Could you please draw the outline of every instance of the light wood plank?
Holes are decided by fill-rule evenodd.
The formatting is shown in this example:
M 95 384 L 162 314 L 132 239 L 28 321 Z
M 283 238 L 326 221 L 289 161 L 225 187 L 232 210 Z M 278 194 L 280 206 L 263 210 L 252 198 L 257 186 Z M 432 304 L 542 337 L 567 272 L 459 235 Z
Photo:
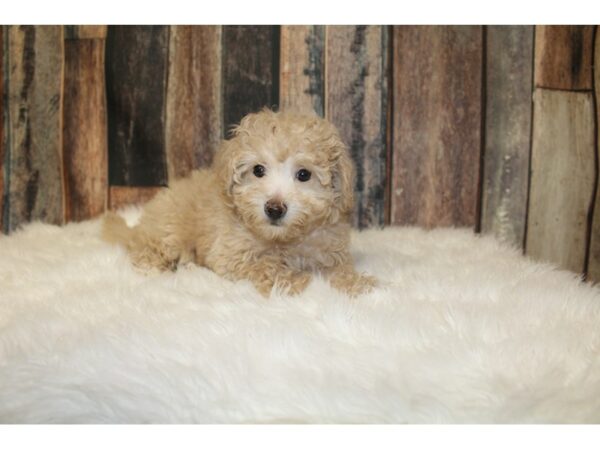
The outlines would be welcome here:
M 104 39 L 87 39 L 83 40 L 66 40 L 65 51 L 64 141 L 65 186 L 66 190 L 66 220 L 82 221 L 99 215 L 106 209 L 107 201 L 108 177 L 107 121 L 105 91 L 104 58 Z
M 162 188 L 160 187 L 145 187 L 123 186 L 111 186 L 109 189 L 109 208 L 112 210 L 117 210 L 127 206 L 137 205 L 141 205 L 152 199 Z
M 64 202 L 62 148 L 62 112 L 64 48 L 63 26 L 10 26 L 8 30 L 7 79 L 5 84 L 7 88 L 8 120 L 7 125 L 10 180 L 8 196 L 8 229 L 13 230 L 23 223 L 33 220 L 41 220 L 60 225 L 64 220 Z
M 477 219 L 479 176 L 481 145 L 482 65 L 483 43 L 481 26 L 394 26 L 394 58 L 393 153 L 391 207 L 391 221 L 395 224 L 407 224 L 427 227 L 446 226 L 464 226 L 475 227 Z
M 481 232 L 492 233 L 501 240 L 519 248 L 524 246 L 526 224 L 531 131 L 532 91 L 533 26 L 488 26 L 487 31 L 485 142 L 482 195 L 481 222 Z
M 221 71 L 221 26 L 171 26 L 169 40 L 169 72 L 167 90 L 166 131 L 166 146 L 169 180 L 185 176 L 193 169 L 209 165 L 222 137 Z
M 550 262 L 577 273 L 584 273 L 589 214 L 594 193 L 595 178 L 594 114 L 592 93 L 582 93 L 536 89 L 534 96 L 534 114 L 530 193 L 526 248 L 526 253 L 536 259 Z
M 587 274 L 587 279 L 596 283 L 600 283 L 600 183 L 597 178 L 597 186 L 595 196 L 590 234 L 590 238 Z M 596 149 L 597 161 L 600 160 L 600 129 L 598 109 L 599 105 L 596 103 L 596 129 L 598 133 L 596 140 Z M 600 62 L 600 30 L 597 29 L 595 34 L 594 55 L 594 61 Z M 595 96 L 597 102 L 600 97 L 600 68 L 594 71 L 594 78 Z
M 65 25 L 65 39 L 105 39 L 107 34 L 107 25 Z
M 325 26 L 286 25 L 281 27 L 280 60 L 280 109 L 292 110 L 300 112 L 316 112 L 319 116 L 324 116 L 324 72 L 325 68 L 324 55 Z
M 572 25 L 562 26 L 536 26 L 535 51 L 535 86 L 547 88 L 570 90 L 592 90 L 592 63 L 594 26 L 576 26 Z
M 8 168 L 5 164 L 5 128 L 6 124 L 4 110 L 4 81 L 5 83 L 4 70 L 5 63 L 4 56 L 5 26 L 0 26 L 0 232 L 7 233 L 4 222 L 4 194 L 6 178 L 5 173 Z
M 338 129 L 344 141 L 349 147 L 356 165 L 355 212 L 354 224 L 360 228 L 376 225 L 383 225 L 385 217 L 386 171 L 386 161 L 387 155 L 386 140 L 387 88 L 387 56 L 388 40 L 386 26 L 328 26 L 326 30 L 326 116 Z

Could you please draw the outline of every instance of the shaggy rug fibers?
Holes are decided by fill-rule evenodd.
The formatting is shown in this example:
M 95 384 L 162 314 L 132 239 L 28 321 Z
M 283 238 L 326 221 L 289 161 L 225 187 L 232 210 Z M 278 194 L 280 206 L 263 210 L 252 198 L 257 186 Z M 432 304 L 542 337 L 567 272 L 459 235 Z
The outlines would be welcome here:
M 133 271 L 124 252 L 99 241 L 99 221 L 56 227 L 37 223 L 0 240 L 0 422 L 123 423 L 153 422 L 241 423 L 304 422 L 314 423 L 565 422 L 600 422 L 600 290 L 579 281 L 575 275 L 532 262 L 489 238 L 477 237 L 467 230 L 394 228 L 356 233 L 353 237 L 353 250 L 359 269 L 378 275 L 383 285 L 370 295 L 350 300 L 316 279 L 301 297 L 262 299 L 247 282 L 231 283 L 200 267 L 185 268 L 173 273 L 145 277 Z M 135 220 L 136 210 L 127 211 L 129 221 Z

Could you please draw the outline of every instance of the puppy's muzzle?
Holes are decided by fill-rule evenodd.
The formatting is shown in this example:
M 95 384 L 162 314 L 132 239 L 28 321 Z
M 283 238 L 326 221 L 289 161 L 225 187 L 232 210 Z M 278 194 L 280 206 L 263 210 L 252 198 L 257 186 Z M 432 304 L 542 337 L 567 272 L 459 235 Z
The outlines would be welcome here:
M 287 206 L 282 202 L 278 200 L 270 200 L 265 203 L 264 209 L 267 216 L 272 222 L 276 221 L 284 217 L 287 211 Z

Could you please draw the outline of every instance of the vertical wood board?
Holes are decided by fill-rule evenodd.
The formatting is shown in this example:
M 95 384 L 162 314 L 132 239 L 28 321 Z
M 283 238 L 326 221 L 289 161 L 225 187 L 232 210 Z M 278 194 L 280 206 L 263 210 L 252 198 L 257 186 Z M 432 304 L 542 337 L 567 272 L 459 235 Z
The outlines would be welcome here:
M 104 70 L 104 40 L 100 39 L 65 40 L 65 80 L 63 145 L 66 199 L 66 219 L 77 221 L 85 220 L 101 214 L 106 208 L 108 189 L 108 170 L 106 106 Z
M 108 26 L 106 45 L 106 71 L 108 126 L 109 164 L 109 179 L 111 185 L 149 186 L 167 185 L 167 168 L 165 150 L 165 126 L 166 86 L 168 55 L 168 26 Z
M 107 34 L 107 25 L 65 25 L 64 27 L 65 39 L 105 39 Z
M 596 139 L 596 189 L 590 233 L 587 272 L 587 279 L 600 284 L 600 190 L 599 169 L 598 164 L 600 160 L 600 112 L 598 102 L 600 98 L 600 68 L 596 67 L 594 70 L 595 106 L 595 112 L 596 130 L 597 134 Z M 597 28 L 595 33 L 594 54 L 594 60 L 596 64 L 600 64 L 600 34 Z
M 222 137 L 221 70 L 221 26 L 171 26 L 169 37 L 169 71 L 167 91 L 166 128 L 166 146 L 169 180 L 185 176 L 193 169 L 209 165 Z
M 501 240 L 519 248 L 524 246 L 526 220 L 530 155 L 532 98 L 532 67 L 534 30 L 532 26 L 488 26 L 487 31 L 485 141 L 482 194 L 481 231 L 485 233 L 492 233 Z
M 530 193 L 526 248 L 526 253 L 536 259 L 550 262 L 577 273 L 584 273 L 589 214 L 594 193 L 596 171 L 594 135 L 593 99 L 591 93 L 582 93 L 536 89 L 534 97 L 534 114 Z
M 117 210 L 127 206 L 136 205 L 142 205 L 150 200 L 163 188 L 159 187 L 147 187 L 125 186 L 110 186 L 109 191 L 109 208 L 112 210 Z
M 223 110 L 225 133 L 226 137 L 231 127 L 239 123 L 242 118 L 249 113 L 258 111 L 265 107 L 274 107 L 278 106 L 279 54 L 279 38 L 280 26 L 223 26 Z
M 391 221 L 395 224 L 408 224 L 428 227 L 445 226 L 476 226 L 477 218 L 480 157 L 481 149 L 482 62 L 483 47 L 482 26 L 395 26 L 394 30 L 393 121 L 393 158 L 391 191 Z
M 0 26 L 0 233 L 6 232 L 4 221 L 4 199 L 6 176 L 7 167 L 5 164 L 5 132 L 4 134 L 5 125 L 4 102 L 5 104 L 4 91 L 4 81 L 5 83 L 4 70 L 5 63 L 4 56 L 4 44 L 5 40 L 4 35 L 7 26 Z
M 324 78 L 325 64 L 324 57 L 325 25 L 307 26 L 287 25 L 281 27 L 280 88 L 280 109 L 289 109 L 305 113 L 314 112 L 322 117 L 324 113 Z
M 355 215 L 354 224 L 361 228 L 376 225 L 383 225 L 385 216 L 386 157 L 387 69 L 387 29 L 383 26 L 328 26 L 326 32 L 326 116 L 338 129 L 344 142 L 348 145 L 356 166 L 355 205 Z
M 9 26 L 7 34 L 7 79 L 5 85 L 7 89 L 7 123 L 6 132 L 9 172 L 8 199 L 8 229 L 13 230 L 23 223 L 33 220 L 41 220 L 60 225 L 64 220 L 64 204 L 62 150 L 62 111 L 64 48 L 63 30 L 61 26 Z
M 561 26 L 536 26 L 535 49 L 535 87 L 569 90 L 592 90 L 592 63 L 594 26 L 559 25 Z

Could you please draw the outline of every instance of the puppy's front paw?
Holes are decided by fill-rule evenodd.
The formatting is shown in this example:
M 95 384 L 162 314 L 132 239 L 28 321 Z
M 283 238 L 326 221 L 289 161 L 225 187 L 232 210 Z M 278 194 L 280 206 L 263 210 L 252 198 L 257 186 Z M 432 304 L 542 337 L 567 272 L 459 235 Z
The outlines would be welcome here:
M 279 274 L 276 278 L 275 285 L 276 290 L 291 296 L 297 295 L 305 290 L 311 279 L 311 275 L 307 272 L 295 271 L 290 271 Z
M 352 297 L 371 292 L 377 284 L 377 280 L 375 277 L 365 274 L 360 274 L 352 270 L 341 270 L 333 273 L 330 279 L 331 285 L 336 289 L 347 294 Z

